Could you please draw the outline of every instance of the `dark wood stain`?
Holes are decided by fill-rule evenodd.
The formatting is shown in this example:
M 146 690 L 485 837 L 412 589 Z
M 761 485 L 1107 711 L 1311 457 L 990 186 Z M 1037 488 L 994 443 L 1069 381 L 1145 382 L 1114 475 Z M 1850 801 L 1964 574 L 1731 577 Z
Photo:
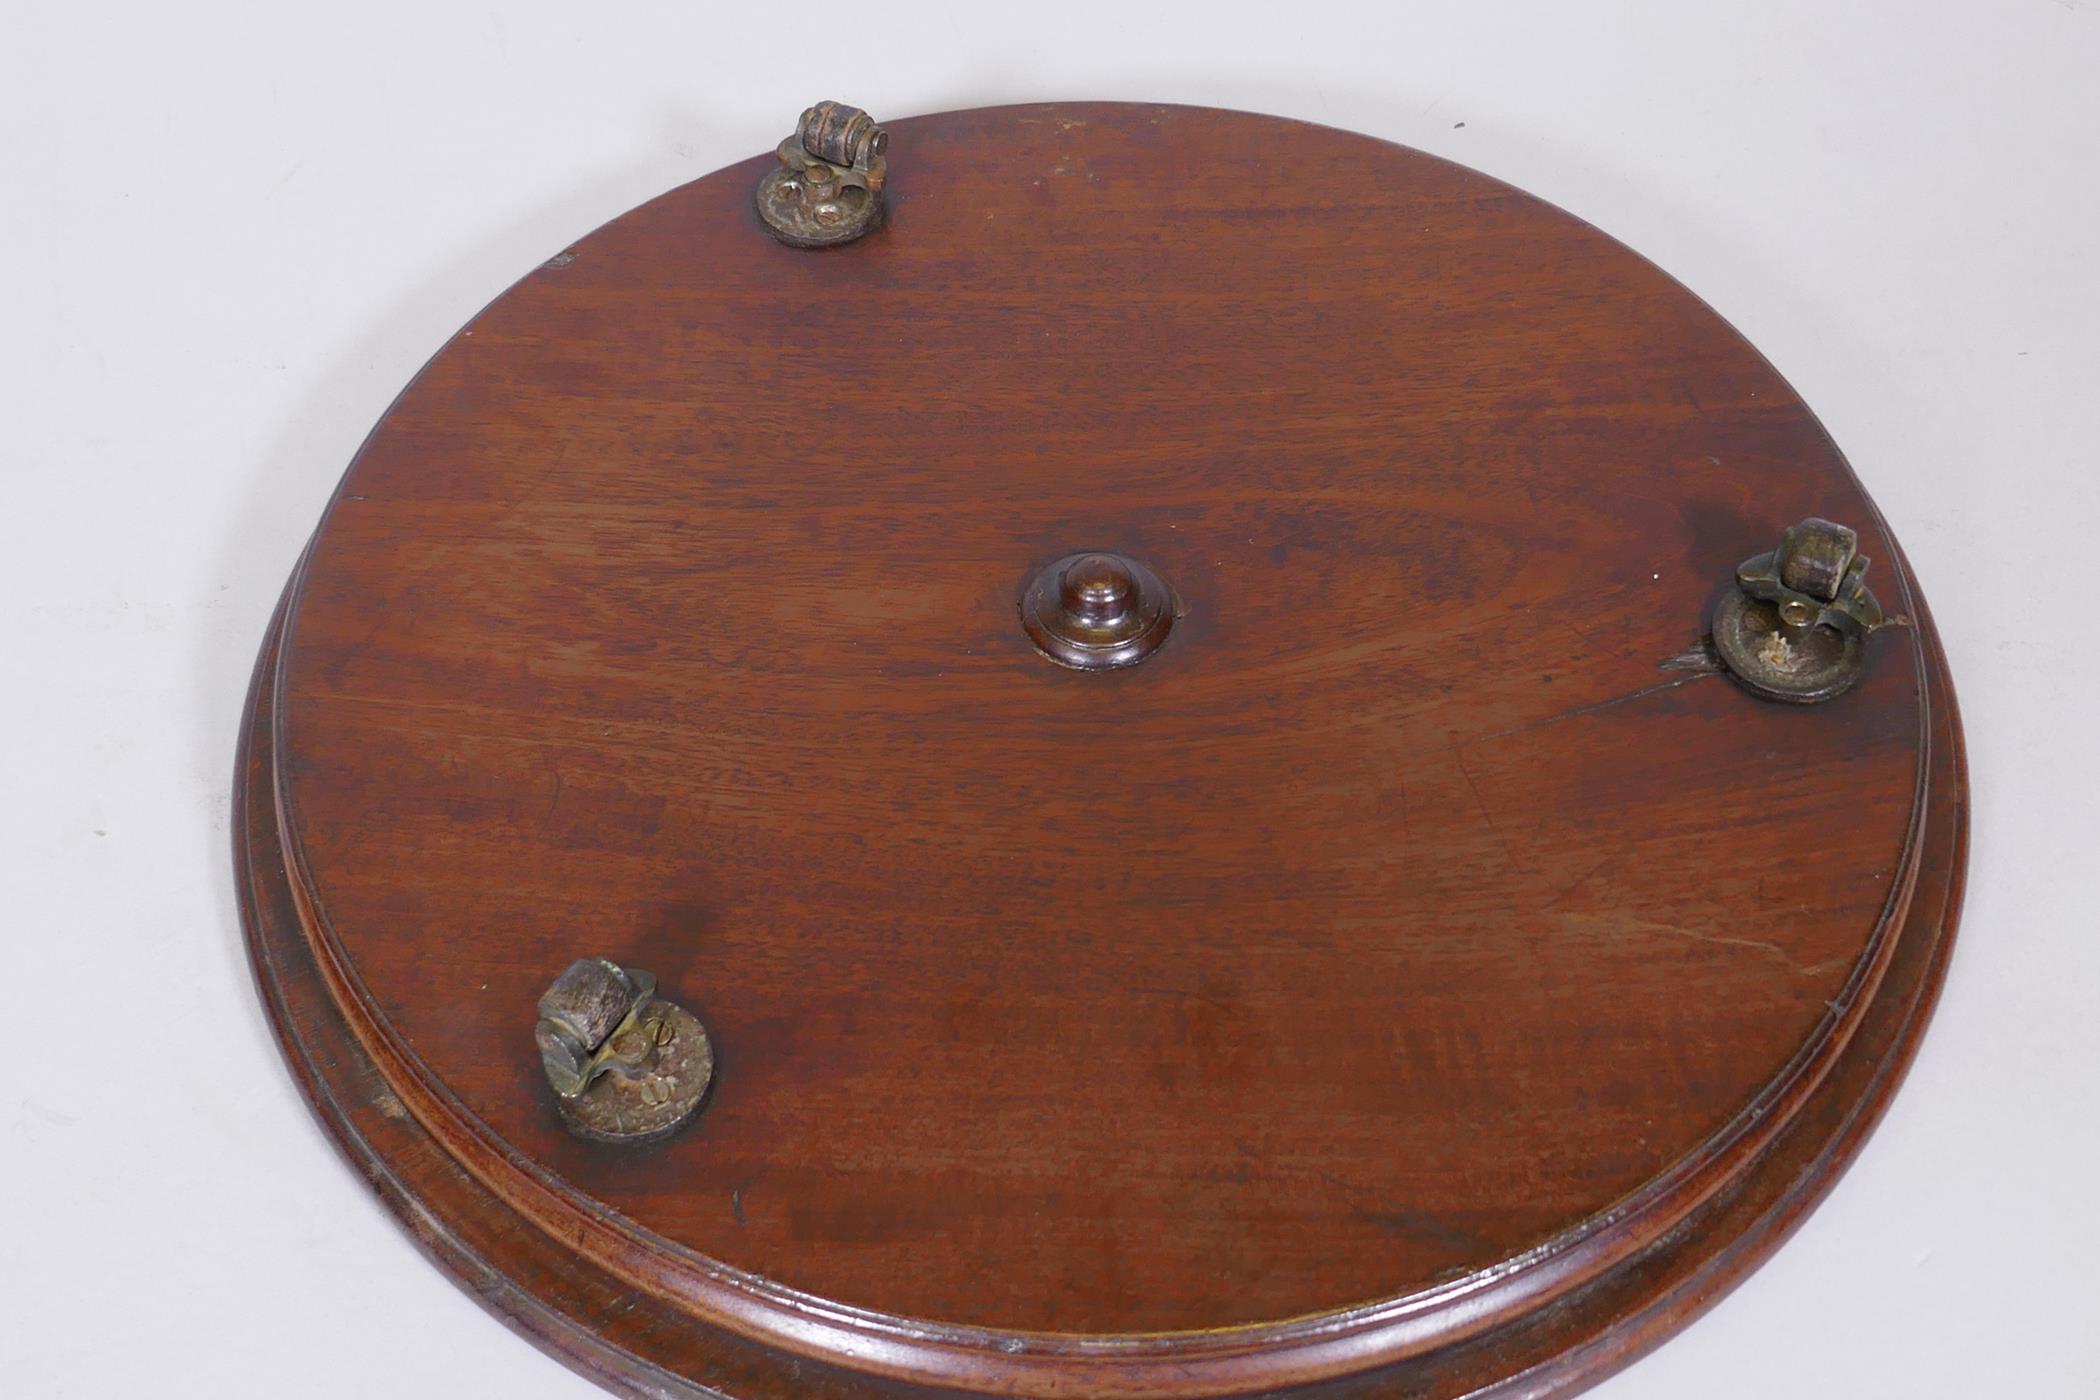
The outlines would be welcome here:
M 1763 1257 L 1850 1158 L 1923 1027 L 1957 908 L 1967 794 L 1945 664 L 1891 537 L 1815 418 L 1753 348 L 1662 272 L 1575 219 L 1475 173 L 1366 138 L 1241 113 L 1083 104 L 979 111 L 893 123 L 888 224 L 847 248 L 801 253 L 767 239 L 748 206 L 758 160 L 672 191 L 531 273 L 440 352 L 372 434 L 317 536 L 259 669 L 238 842 L 260 979 L 299 1077 L 337 1138 L 443 1262 L 525 1332 L 616 1389 L 723 1394 L 1543 1394 L 1594 1378 L 1666 1333 Z M 709 1026 L 719 1057 L 713 1098 L 692 1129 L 652 1149 L 605 1149 L 563 1132 L 532 1056 L 533 1001 L 581 953 L 644 967 Z M 1715 676 L 1675 669 L 1734 565 L 1807 513 L 1855 525 L 1885 601 L 1917 624 L 1881 634 L 1857 691 L 1809 710 L 1759 703 Z M 1125 672 L 1062 671 L 1029 646 L 1015 604 L 1037 567 L 1076 550 L 1119 550 L 1159 571 L 1188 607 L 1159 652 Z

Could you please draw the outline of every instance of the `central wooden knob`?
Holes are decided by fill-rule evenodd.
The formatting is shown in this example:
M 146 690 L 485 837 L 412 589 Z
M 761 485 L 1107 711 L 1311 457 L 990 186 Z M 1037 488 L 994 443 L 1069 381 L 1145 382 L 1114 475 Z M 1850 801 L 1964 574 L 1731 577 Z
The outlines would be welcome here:
M 1156 650 L 1172 626 L 1179 607 L 1173 593 L 1154 571 L 1126 556 L 1099 551 L 1067 555 L 1037 573 L 1021 603 L 1021 620 L 1028 637 L 1043 655 L 1064 666 L 1080 670 L 1107 670 L 1133 665 Z
M 1093 554 L 1084 556 L 1066 568 L 1061 579 L 1061 603 L 1066 614 L 1088 625 L 1098 627 L 1111 626 L 1128 612 L 1138 598 L 1138 583 L 1131 569 L 1120 560 L 1110 555 Z

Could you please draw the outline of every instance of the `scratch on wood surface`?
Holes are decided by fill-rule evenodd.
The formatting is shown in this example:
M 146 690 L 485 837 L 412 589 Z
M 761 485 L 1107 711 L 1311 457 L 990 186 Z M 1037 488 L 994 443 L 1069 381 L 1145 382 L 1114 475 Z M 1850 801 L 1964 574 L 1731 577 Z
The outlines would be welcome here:
M 1703 642 L 1684 651 L 1667 658 L 1659 664 L 1659 669 L 1692 672 L 1703 674 L 1718 674 L 1721 669 L 1720 663 Z
M 1353 1214 L 1385 1230 L 1467 1253 L 1478 1252 L 1482 1247 L 1481 1241 L 1471 1234 L 1451 1226 L 1432 1212 L 1406 1206 L 1378 1188 L 1351 1181 L 1333 1172 L 1320 1170 L 1315 1173 L 1320 1179 L 1354 1197 L 1369 1197 L 1372 1205 L 1351 1199 L 1349 1208 Z
M 1659 693 L 1686 685 L 1710 675 L 1719 674 L 1716 669 L 1692 671 L 1604 700 L 1562 710 L 1535 720 L 1484 735 L 1469 742 L 1480 743 L 1549 726 L 1567 720 L 1591 715 Z
M 1502 847 L 1506 858 L 1513 867 L 1517 863 L 1514 850 L 1498 825 L 1465 761 L 1463 748 L 1453 751 L 1457 765 L 1471 792 L 1486 824 Z
M 1622 917 L 1599 916 L 1595 922 L 1630 931 L 1668 934 L 1693 943 L 1750 950 L 1773 958 L 1790 970 L 1802 976 L 1813 976 L 1828 967 L 1829 963 L 1802 964 L 1783 946 L 1771 940 L 1710 932 L 1673 923 L 1651 920 L 1629 920 Z
M 1779 945 L 1768 940 L 1709 933 L 1673 925 L 1656 924 L 1647 926 L 1673 933 L 1695 942 L 1748 948 L 1770 954 L 1796 970 L 1806 973 L 1811 969 L 1796 964 L 1790 955 Z
M 1231 1014 L 1236 1010 L 1233 1006 L 1213 995 L 1198 990 L 1151 986 L 1135 986 L 1129 989 L 1136 995 L 1153 996 L 1175 1000 L 1193 1000 L 1206 1004 L 1223 1013 Z

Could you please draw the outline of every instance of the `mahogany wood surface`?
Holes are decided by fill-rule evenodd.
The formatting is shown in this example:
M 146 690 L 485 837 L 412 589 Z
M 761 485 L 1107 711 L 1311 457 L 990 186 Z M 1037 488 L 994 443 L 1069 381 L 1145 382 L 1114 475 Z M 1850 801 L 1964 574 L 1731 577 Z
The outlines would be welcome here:
M 1944 664 L 1891 537 L 1815 419 L 1756 352 L 1681 286 L 1586 224 L 1478 174 L 1370 139 L 1270 118 L 1192 109 L 1074 104 L 893 122 L 886 226 L 844 249 L 799 252 L 768 239 L 748 205 L 763 159 L 694 182 L 607 226 L 511 289 L 432 360 L 362 449 L 301 568 L 259 670 L 239 847 L 258 974 L 299 1076 L 331 1129 L 442 1261 L 524 1330 L 610 1385 L 639 1393 L 1542 1394 L 1592 1378 L 1664 1333 L 1762 1257 L 1853 1152 L 1923 1026 L 1958 902 L 1966 792 Z M 534 999 L 570 958 L 592 953 L 648 969 L 710 1029 L 718 1081 L 695 1125 L 645 1149 L 585 1143 L 562 1130 L 531 1046 Z M 1686 659 L 1734 565 L 1809 513 L 1855 525 L 1883 600 L 1912 624 L 1874 637 L 1864 684 L 1825 706 L 1769 705 Z M 1030 647 L 1016 604 L 1042 564 L 1081 549 L 1117 549 L 1160 573 L 1187 610 L 1158 652 L 1125 672 L 1066 672 Z

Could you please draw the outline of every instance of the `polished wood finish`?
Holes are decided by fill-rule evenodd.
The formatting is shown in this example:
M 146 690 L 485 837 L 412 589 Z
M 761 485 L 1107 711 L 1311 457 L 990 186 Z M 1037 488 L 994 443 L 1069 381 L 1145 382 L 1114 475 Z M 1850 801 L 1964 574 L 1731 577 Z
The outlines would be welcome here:
M 886 223 L 850 246 L 809 253 L 767 238 L 749 203 L 767 156 L 688 185 L 606 227 L 501 297 L 438 356 L 374 430 L 307 555 L 257 675 L 239 845 L 257 971 L 293 1063 L 324 1121 L 445 1266 L 564 1359 L 634 1393 L 1542 1395 L 1592 1379 L 1675 1327 L 1755 1263 L 1850 1159 L 1923 1028 L 1958 904 L 1966 796 L 1945 664 L 1894 540 L 1799 397 L 1724 322 L 1656 269 L 1579 221 L 1482 176 L 1381 142 L 1273 119 L 1179 108 L 1065 105 L 892 122 Z M 690 1129 L 640 1150 L 577 1141 L 562 1129 L 532 1047 L 533 1003 L 552 975 L 585 953 L 647 968 L 707 1025 L 718 1055 L 714 1097 Z M 1737 563 L 1810 513 L 1856 526 L 1899 627 L 1876 636 L 1858 689 L 1815 708 L 1760 703 L 1702 664 L 1700 629 Z M 1048 563 L 1078 551 L 1119 551 L 1171 582 L 1182 616 L 1142 665 L 1088 674 L 1045 663 L 1022 626 L 1023 593 Z

